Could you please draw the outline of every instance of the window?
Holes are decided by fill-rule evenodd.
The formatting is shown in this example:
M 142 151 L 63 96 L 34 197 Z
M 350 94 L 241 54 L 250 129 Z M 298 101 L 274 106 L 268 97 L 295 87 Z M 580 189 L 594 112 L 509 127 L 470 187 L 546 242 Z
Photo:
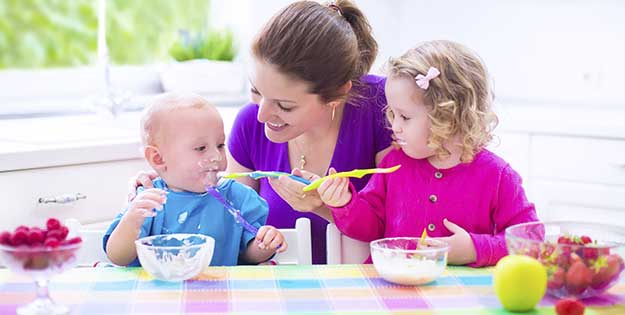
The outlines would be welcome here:
M 159 92 L 160 84 L 158 77 L 157 65 L 170 59 L 168 52 L 172 44 L 177 38 L 180 30 L 200 31 L 208 29 L 211 6 L 210 0 L 70 0 L 10 0 L 0 2 L 0 95 L 0 114 L 5 116 L 31 114 L 43 115 L 62 112 L 77 112 L 92 111 L 91 107 L 105 91 L 105 74 L 110 75 L 110 82 L 119 91 L 117 95 L 122 98 L 130 93 L 134 96 Z M 98 51 L 98 11 L 100 7 L 106 8 L 106 40 L 111 69 L 106 70 Z

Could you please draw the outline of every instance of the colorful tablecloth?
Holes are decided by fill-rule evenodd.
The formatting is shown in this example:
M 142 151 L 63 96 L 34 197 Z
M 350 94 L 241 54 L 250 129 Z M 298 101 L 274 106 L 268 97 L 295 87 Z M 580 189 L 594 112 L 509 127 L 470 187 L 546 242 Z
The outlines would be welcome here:
M 182 282 L 169 282 L 157 281 L 140 268 L 76 268 L 54 278 L 50 286 L 50 293 L 53 299 L 71 307 L 74 314 L 305 314 L 508 314 L 501 307 L 492 289 L 492 269 L 474 269 L 462 267 L 451 267 L 434 284 L 418 287 L 404 287 L 391 284 L 381 279 L 371 265 L 318 265 L 314 266 L 263 266 L 211 267 L 195 279 Z M 14 314 L 17 307 L 33 299 L 35 287 L 28 278 L 20 277 L 5 269 L 0 269 L 0 314 Z M 585 301 L 588 306 L 586 314 L 625 314 L 625 282 L 623 280 L 603 296 Z M 529 314 L 554 314 L 553 299 L 545 297 L 536 310 Z

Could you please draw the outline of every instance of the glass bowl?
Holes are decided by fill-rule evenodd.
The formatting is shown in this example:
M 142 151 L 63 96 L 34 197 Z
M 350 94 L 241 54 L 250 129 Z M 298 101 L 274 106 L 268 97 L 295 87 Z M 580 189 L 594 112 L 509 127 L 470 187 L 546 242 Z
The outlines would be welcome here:
M 531 256 L 540 261 L 546 268 L 548 275 L 547 293 L 559 298 L 570 297 L 581 299 L 599 295 L 608 289 L 617 282 L 624 268 L 623 258 L 625 254 L 625 228 L 616 226 L 595 223 L 564 221 L 554 222 L 534 222 L 515 225 L 507 228 L 505 232 L 507 248 L 510 254 L 519 254 Z
M 179 281 L 188 279 L 196 276 L 205 268 L 210 264 L 213 254 L 215 241 L 212 237 L 200 234 L 168 234 L 166 235 L 158 235 L 141 238 L 135 241 L 138 258 L 143 268 L 155 278 L 167 281 Z
M 27 305 L 17 308 L 17 314 L 69 314 L 69 308 L 63 305 L 55 303 L 49 296 L 48 289 L 48 282 L 51 277 L 75 266 L 77 262 L 77 255 L 82 246 L 82 242 L 52 247 L 37 246 L 39 247 L 18 246 L 16 247 L 11 246 L 0 245 L 0 260 L 14 273 L 31 277 L 34 281 L 36 285 L 36 297 L 34 301 Z
M 371 256 L 375 267 L 381 277 L 390 282 L 405 285 L 419 285 L 428 283 L 433 281 L 442 274 L 446 267 L 447 263 L 448 244 L 442 241 L 433 239 L 426 239 L 422 241 L 420 238 L 412 237 L 400 237 L 396 238 L 387 238 L 374 241 L 370 243 Z

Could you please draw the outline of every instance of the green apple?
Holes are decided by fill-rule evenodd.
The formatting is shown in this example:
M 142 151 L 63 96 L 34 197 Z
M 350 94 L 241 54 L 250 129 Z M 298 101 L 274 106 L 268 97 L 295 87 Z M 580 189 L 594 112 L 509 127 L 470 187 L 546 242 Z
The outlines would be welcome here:
M 543 265 L 537 260 L 531 257 L 522 255 L 511 255 L 503 258 L 496 265 L 493 276 L 494 290 L 504 308 L 509 311 L 518 312 L 524 312 L 533 309 L 542 298 L 545 293 L 547 285 L 547 272 Z

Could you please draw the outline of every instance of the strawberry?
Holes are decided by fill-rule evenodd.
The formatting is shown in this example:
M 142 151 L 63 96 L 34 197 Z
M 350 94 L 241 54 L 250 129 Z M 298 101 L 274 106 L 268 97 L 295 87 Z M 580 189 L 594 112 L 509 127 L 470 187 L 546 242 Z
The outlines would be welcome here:
M 573 244 L 573 243 L 569 238 L 568 236 L 559 236 L 557 242 L 559 244 Z
M 624 263 L 622 258 L 616 254 L 612 254 L 606 257 L 608 258 L 603 257 L 599 258 L 595 263 L 598 270 L 594 275 L 591 282 L 591 286 L 596 289 L 600 289 L 604 288 L 610 284 L 615 278 L 617 278 L 624 267 Z
M 556 315 L 584 315 L 585 307 L 583 303 L 577 300 L 573 299 L 560 299 L 555 305 Z
M 48 231 L 55 230 L 59 229 L 61 225 L 59 220 L 55 218 L 49 218 L 46 223 L 46 228 L 47 226 Z
M 564 269 L 559 267 L 558 267 L 556 271 L 552 274 L 550 279 L 549 280 L 547 286 L 550 289 L 552 289 L 556 290 L 562 287 L 564 284 L 566 273 Z
M 570 265 L 570 254 L 562 253 L 556 258 L 556 265 L 567 270 Z
M 585 245 L 586 244 L 592 243 L 592 239 L 588 236 L 584 235 L 580 237 L 581 242 Z
M 584 247 L 582 250 L 582 256 L 587 260 L 593 260 L 598 258 L 599 256 L 599 252 L 598 248 L 588 247 Z
M 582 261 L 577 261 L 572 263 L 566 274 L 565 280 L 567 289 L 570 294 L 579 294 L 583 292 L 592 282 L 593 277 L 593 273 Z

